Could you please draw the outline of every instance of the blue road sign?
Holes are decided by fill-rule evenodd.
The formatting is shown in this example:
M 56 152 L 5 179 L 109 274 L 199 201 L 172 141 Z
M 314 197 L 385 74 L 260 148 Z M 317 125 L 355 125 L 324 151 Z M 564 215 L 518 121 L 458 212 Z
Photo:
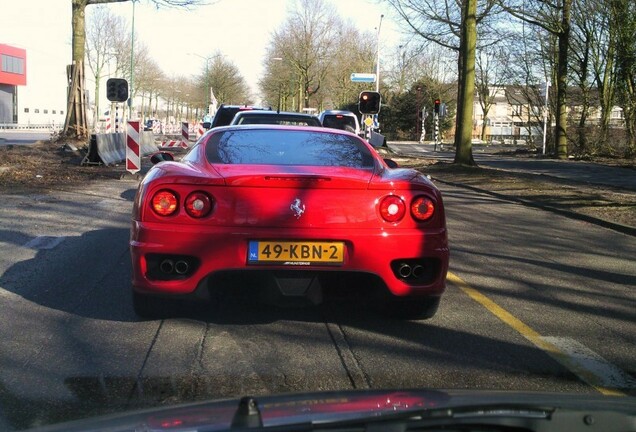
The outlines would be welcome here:
M 376 81 L 376 74 L 370 73 L 352 73 L 351 76 L 351 81 L 353 82 L 357 82 L 372 83 Z

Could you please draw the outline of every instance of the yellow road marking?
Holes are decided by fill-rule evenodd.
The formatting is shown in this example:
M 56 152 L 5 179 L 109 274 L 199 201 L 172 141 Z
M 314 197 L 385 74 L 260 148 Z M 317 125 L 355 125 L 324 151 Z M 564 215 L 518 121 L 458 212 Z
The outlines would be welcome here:
M 537 347 L 545 352 L 572 372 L 585 382 L 604 395 L 611 396 L 626 396 L 623 392 L 614 389 L 608 388 L 598 384 L 603 379 L 592 371 L 583 367 L 576 362 L 566 353 L 553 344 L 543 339 L 541 335 L 493 301 L 483 294 L 470 286 L 455 274 L 449 272 L 447 276 L 447 280 L 455 285 L 475 301 L 483 306 L 490 312 L 506 324 L 515 330 Z

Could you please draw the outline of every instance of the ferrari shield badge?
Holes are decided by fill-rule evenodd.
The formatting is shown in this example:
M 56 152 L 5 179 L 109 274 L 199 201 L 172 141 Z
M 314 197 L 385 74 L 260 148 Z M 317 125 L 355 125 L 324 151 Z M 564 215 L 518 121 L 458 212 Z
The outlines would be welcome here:
M 296 198 L 292 204 L 291 203 L 290 208 L 294 214 L 294 216 L 298 219 L 300 218 L 305 211 L 305 205 L 301 203 L 300 199 Z

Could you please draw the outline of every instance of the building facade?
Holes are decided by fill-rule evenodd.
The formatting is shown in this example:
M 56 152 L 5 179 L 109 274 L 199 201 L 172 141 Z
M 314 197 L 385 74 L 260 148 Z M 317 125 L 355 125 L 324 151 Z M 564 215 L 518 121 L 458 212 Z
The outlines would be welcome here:
M 0 44 L 0 124 L 7 123 L 18 123 L 18 86 L 26 86 L 27 82 L 27 67 L 26 50 L 6 45 Z
M 65 119 L 67 82 L 64 60 L 41 49 L 28 49 L 0 43 L 0 128 L 23 127 L 39 128 L 58 127 L 63 126 Z

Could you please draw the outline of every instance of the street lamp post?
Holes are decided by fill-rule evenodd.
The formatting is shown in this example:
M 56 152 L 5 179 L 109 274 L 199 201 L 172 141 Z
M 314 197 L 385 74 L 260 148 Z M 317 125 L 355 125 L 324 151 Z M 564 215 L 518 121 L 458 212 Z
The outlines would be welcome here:
M 377 49 L 376 70 L 376 92 L 379 92 L 380 78 L 380 34 L 382 22 L 384 16 L 385 15 L 381 14 L 380 19 L 379 26 L 378 24 L 377 41 Z
M 210 96 L 210 91 L 209 72 L 210 66 L 209 68 L 210 57 L 206 57 L 193 53 L 188 53 L 188 54 L 205 60 L 205 80 L 206 86 L 205 105 L 205 110 L 208 115 L 211 113 L 209 108 L 211 103 Z
M 542 154 L 545 155 L 546 153 L 546 142 L 547 132 L 548 110 L 548 102 L 550 82 L 546 77 L 545 88 L 545 103 L 544 110 L 543 114 L 544 114 L 543 137 Z
M 135 6 L 136 0 L 132 0 L 133 9 L 132 12 L 131 37 L 131 49 L 130 72 L 129 95 L 128 103 L 129 111 L 129 118 L 132 118 L 133 95 L 134 67 L 134 36 L 135 14 Z

